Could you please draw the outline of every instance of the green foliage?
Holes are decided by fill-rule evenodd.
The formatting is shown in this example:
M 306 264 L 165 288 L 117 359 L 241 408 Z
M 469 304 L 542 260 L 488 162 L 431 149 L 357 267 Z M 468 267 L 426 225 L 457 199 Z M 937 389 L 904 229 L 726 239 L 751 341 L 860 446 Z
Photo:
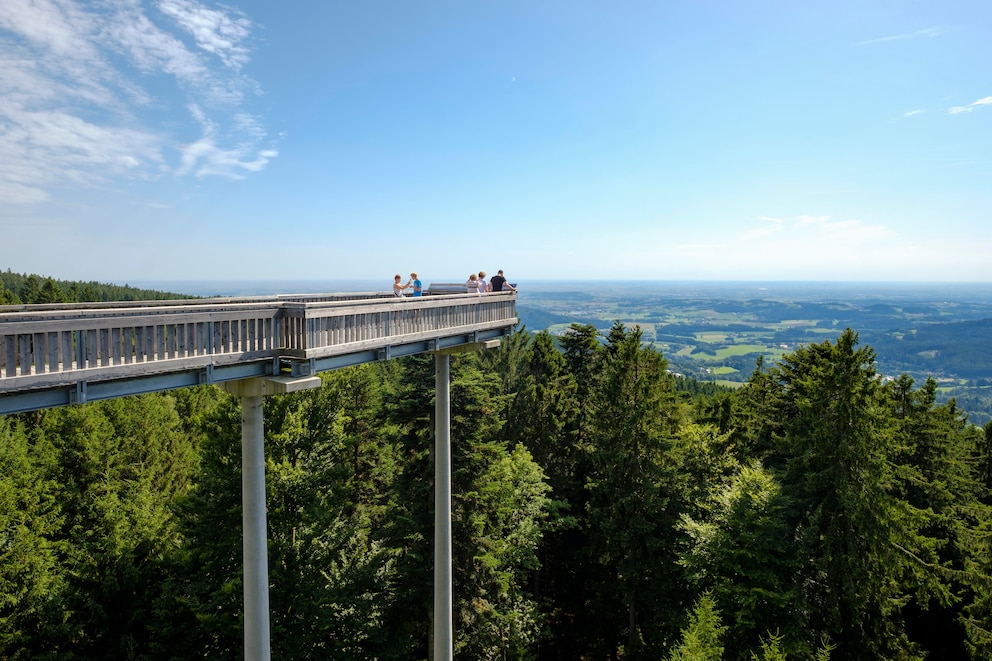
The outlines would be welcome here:
M 972 426 L 954 400 L 938 403 L 936 382 L 878 378 L 874 352 L 848 330 L 835 341 L 804 346 L 770 366 L 761 361 L 739 392 L 700 388 L 667 372 L 668 360 L 648 345 L 640 330 L 617 323 L 601 338 L 593 326 L 574 325 L 562 335 L 515 333 L 497 350 L 452 358 L 452 413 L 455 649 L 463 659 L 595 658 L 612 659 L 843 659 L 985 658 L 992 654 L 992 430 Z M 207 386 L 0 418 L 0 658 L 196 658 L 233 659 L 242 657 L 241 428 L 239 399 Z M 324 373 L 321 388 L 264 400 L 273 657 L 297 659 L 420 659 L 428 657 L 432 601 L 434 361 L 428 355 Z M 58 301 L 97 295 L 97 290 L 7 271 L 0 296 Z
M 658 654 L 670 633 L 675 611 L 674 595 L 681 592 L 679 572 L 675 570 L 675 533 L 678 513 L 674 506 L 678 500 L 672 488 L 676 471 L 668 453 L 678 421 L 677 403 L 663 357 L 652 349 L 642 347 L 640 328 L 630 330 L 617 323 L 611 330 L 603 353 L 596 388 L 589 397 L 595 416 L 590 437 L 591 467 L 586 486 L 589 496 L 584 517 L 592 556 L 603 570 L 595 577 L 604 607 L 602 617 L 615 635 L 622 632 L 622 641 L 604 636 L 604 645 L 622 647 L 629 655 Z
M 785 456 L 784 493 L 796 505 L 796 544 L 801 560 L 800 576 L 805 614 L 814 631 L 830 635 L 843 659 L 915 656 L 916 652 L 906 635 L 900 609 L 911 596 L 899 579 L 916 564 L 898 546 L 916 537 L 911 510 L 893 494 L 895 477 L 891 460 L 895 427 L 888 401 L 874 371 L 874 352 L 868 347 L 857 348 L 857 335 L 848 329 L 833 344 L 829 342 L 805 347 L 787 356 L 774 372 L 782 386 L 778 417 L 785 419 L 779 451 Z
M 704 520 L 696 520 L 684 513 L 681 524 L 692 542 L 681 562 L 689 569 L 693 585 L 709 593 L 731 626 L 727 633 L 728 658 L 747 658 L 747 650 L 753 649 L 765 632 L 783 627 L 789 628 L 794 639 L 798 636 L 801 623 L 793 621 L 791 615 L 795 597 L 789 580 L 795 560 L 789 540 L 788 512 L 789 504 L 773 474 L 756 462 L 749 466 L 742 466 L 728 482 L 717 484 L 710 497 Z
M 14 553 L 0 557 L 0 577 L 17 570 L 20 554 L 30 548 L 32 571 L 21 577 L 19 590 L 4 589 L 4 601 L 13 598 L 19 608 L 4 622 L 18 626 L 4 633 L 5 653 L 12 657 L 103 658 L 146 658 L 156 631 L 153 608 L 161 594 L 166 556 L 180 543 L 172 507 L 188 488 L 195 454 L 179 432 L 178 418 L 169 396 L 143 396 L 78 407 L 67 407 L 2 420 L 6 431 L 14 430 L 14 437 L 4 444 L 7 469 L 2 493 L 12 486 L 18 495 L 7 524 L 14 524 Z
M 720 661 L 723 657 L 724 648 L 721 643 L 721 639 L 728 629 L 720 623 L 720 613 L 715 600 L 710 594 L 704 593 L 698 601 L 690 618 L 689 625 L 682 631 L 681 640 L 668 657 L 669 661 Z
M 23 424 L 13 417 L 0 417 L 0 658 L 27 658 L 26 650 L 40 648 L 43 644 L 45 622 L 59 619 L 59 596 L 67 578 L 61 565 L 67 547 L 57 539 L 65 521 L 58 501 L 59 487 L 52 477 L 54 449 L 42 439 L 31 441 Z
M 195 298 L 186 295 L 105 283 L 56 280 L 50 277 L 44 277 L 34 274 L 17 274 L 8 269 L 0 272 L 0 304 L 24 304 L 158 300 L 177 300 L 187 298 Z

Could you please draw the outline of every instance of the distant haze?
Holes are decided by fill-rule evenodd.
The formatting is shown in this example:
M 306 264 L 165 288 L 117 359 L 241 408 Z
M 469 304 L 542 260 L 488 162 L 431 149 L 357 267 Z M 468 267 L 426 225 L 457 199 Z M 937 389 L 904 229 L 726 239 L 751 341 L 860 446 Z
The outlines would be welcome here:
M 902 300 L 952 300 L 992 302 L 992 283 L 837 282 L 817 281 L 802 282 L 762 281 L 670 281 L 618 280 L 526 280 L 517 282 L 522 302 L 526 300 L 528 292 L 587 292 L 602 295 L 644 294 L 650 292 L 665 297 L 678 297 L 779 298 L 793 300 L 817 300 L 828 298 L 847 300 L 869 299 Z M 392 283 L 390 278 L 381 280 L 141 280 L 119 283 L 141 288 L 198 296 L 263 296 L 280 294 L 346 292 L 390 292 Z M 461 282 L 459 278 L 440 278 L 435 282 Z M 425 287 L 434 281 L 424 280 Z

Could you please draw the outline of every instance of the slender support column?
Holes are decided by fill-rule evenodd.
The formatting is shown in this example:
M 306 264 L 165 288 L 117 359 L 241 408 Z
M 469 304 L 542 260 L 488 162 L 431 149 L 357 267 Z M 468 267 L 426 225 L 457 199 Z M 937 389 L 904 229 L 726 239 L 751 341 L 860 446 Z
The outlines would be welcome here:
M 221 384 L 224 389 L 241 398 L 242 452 L 243 565 L 244 627 L 244 661 L 269 661 L 271 657 L 270 640 L 265 473 L 263 397 L 270 394 L 285 394 L 321 386 L 319 377 L 302 377 L 275 376 L 245 379 Z
M 264 434 L 262 395 L 242 396 L 242 446 L 243 535 L 244 591 L 244 644 L 246 661 L 268 661 L 270 657 L 270 636 L 266 520 Z
M 436 365 L 435 384 L 435 475 L 434 596 L 434 635 L 433 661 L 450 661 L 453 657 L 452 588 L 451 495 L 450 395 L 450 355 L 438 352 L 435 356 Z

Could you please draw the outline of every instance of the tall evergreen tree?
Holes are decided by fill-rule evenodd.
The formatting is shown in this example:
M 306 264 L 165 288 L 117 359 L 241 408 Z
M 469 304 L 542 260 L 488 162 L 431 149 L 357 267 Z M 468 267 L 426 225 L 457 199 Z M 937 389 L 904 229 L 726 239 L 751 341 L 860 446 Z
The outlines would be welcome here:
M 190 472 L 195 464 L 195 452 L 179 431 L 179 421 L 170 396 L 146 395 L 44 411 L 38 417 L 38 433 L 56 448 L 59 462 L 52 477 L 65 487 L 60 496 L 64 524 L 56 539 L 69 547 L 65 562 L 68 581 L 61 600 L 66 619 L 49 623 L 43 652 L 63 658 L 142 658 L 149 654 L 155 633 L 154 606 L 161 596 L 167 557 L 180 542 L 172 506 L 188 488 Z
M 521 658 L 536 641 L 539 623 L 536 605 L 527 589 L 530 573 L 538 569 L 537 546 L 542 533 L 547 512 L 546 486 L 543 473 L 524 448 L 512 450 L 501 440 L 501 429 L 506 420 L 496 414 L 500 411 L 499 375 L 477 369 L 478 356 L 468 354 L 455 361 L 451 386 L 452 435 L 452 522 L 456 631 L 455 646 L 459 656 L 469 659 Z
M 796 505 L 798 517 L 795 523 L 797 549 L 803 559 L 799 579 L 811 633 L 824 633 L 837 643 L 837 654 L 847 659 L 912 658 L 918 653 L 908 640 L 899 610 L 908 597 L 899 580 L 906 570 L 908 556 L 896 546 L 913 537 L 912 523 L 907 523 L 904 504 L 891 495 L 894 476 L 889 460 L 895 434 L 891 410 L 874 369 L 874 351 L 869 347 L 858 347 L 857 334 L 847 329 L 836 341 L 806 346 L 784 357 L 780 367 L 772 371 L 780 385 L 781 405 L 776 417 L 783 422 L 782 448 L 786 461 L 783 492 Z
M 533 596 L 539 603 L 546 604 L 550 635 L 541 644 L 541 652 L 555 658 L 575 658 L 579 653 L 573 646 L 582 636 L 582 627 L 573 628 L 572 623 L 586 612 L 585 593 L 582 589 L 583 554 L 575 551 L 584 543 L 585 537 L 578 524 L 578 517 L 584 510 L 588 492 L 584 488 L 588 471 L 587 454 L 576 441 L 574 423 L 579 407 L 575 378 L 566 370 L 564 358 L 548 332 L 536 333 L 528 349 L 519 390 L 510 409 L 505 436 L 511 446 L 519 442 L 527 447 L 547 476 L 551 499 L 551 520 L 540 546 L 540 570 L 534 573 L 532 585 Z
M 704 593 L 697 602 L 694 609 L 688 625 L 682 632 L 681 640 L 668 657 L 668 661 L 719 661 L 724 658 L 724 647 L 722 643 L 722 638 L 728 628 L 721 623 L 720 612 L 715 599 L 709 593 Z
M 684 589 L 675 561 L 675 543 L 678 512 L 670 507 L 674 469 L 668 453 L 677 424 L 674 390 L 663 357 L 651 348 L 642 346 L 640 328 L 627 329 L 618 321 L 611 329 L 603 355 L 597 389 L 594 395 L 595 419 L 592 443 L 592 469 L 588 484 L 590 494 L 586 518 L 590 539 L 590 551 L 605 572 L 597 577 L 598 615 L 608 631 L 599 638 L 603 648 L 591 652 L 601 658 L 621 653 L 634 658 L 657 657 L 677 631 L 678 596 Z
M 691 538 L 691 545 L 682 561 L 690 571 L 691 580 L 697 588 L 708 592 L 729 624 L 724 639 L 726 659 L 749 659 L 763 638 L 771 632 L 787 630 L 791 641 L 801 640 L 801 622 L 793 621 L 795 599 L 789 579 L 794 559 L 789 541 L 788 505 L 774 476 L 756 462 L 749 466 L 742 466 L 729 482 L 718 483 L 710 496 L 705 519 L 700 521 L 684 514 L 682 524 Z
M 59 503 L 59 486 L 54 479 L 56 456 L 54 448 L 43 438 L 31 440 L 19 417 L 0 415 L 0 658 L 9 659 L 41 658 L 47 647 L 47 637 L 59 629 L 64 609 L 62 595 L 67 579 L 64 562 L 67 545 L 59 540 L 59 533 L 65 522 Z

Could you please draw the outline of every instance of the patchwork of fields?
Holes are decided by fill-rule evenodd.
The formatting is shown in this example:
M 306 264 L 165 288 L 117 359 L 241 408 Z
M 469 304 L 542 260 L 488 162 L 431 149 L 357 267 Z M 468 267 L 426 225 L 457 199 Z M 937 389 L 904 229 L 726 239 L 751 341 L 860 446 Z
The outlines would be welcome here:
M 773 362 L 802 344 L 834 340 L 846 327 L 858 332 L 862 343 L 876 349 L 878 371 L 885 376 L 910 375 L 919 382 L 928 377 L 937 379 L 944 397 L 954 396 L 978 425 L 992 417 L 992 350 L 988 342 L 992 328 L 992 286 L 953 284 L 800 283 L 559 283 L 534 283 L 523 286 L 518 307 L 519 316 L 528 329 L 561 333 L 572 323 L 590 324 L 605 332 L 615 320 L 642 328 L 643 339 L 663 353 L 673 371 L 700 379 L 740 385 L 754 371 L 758 357 Z

